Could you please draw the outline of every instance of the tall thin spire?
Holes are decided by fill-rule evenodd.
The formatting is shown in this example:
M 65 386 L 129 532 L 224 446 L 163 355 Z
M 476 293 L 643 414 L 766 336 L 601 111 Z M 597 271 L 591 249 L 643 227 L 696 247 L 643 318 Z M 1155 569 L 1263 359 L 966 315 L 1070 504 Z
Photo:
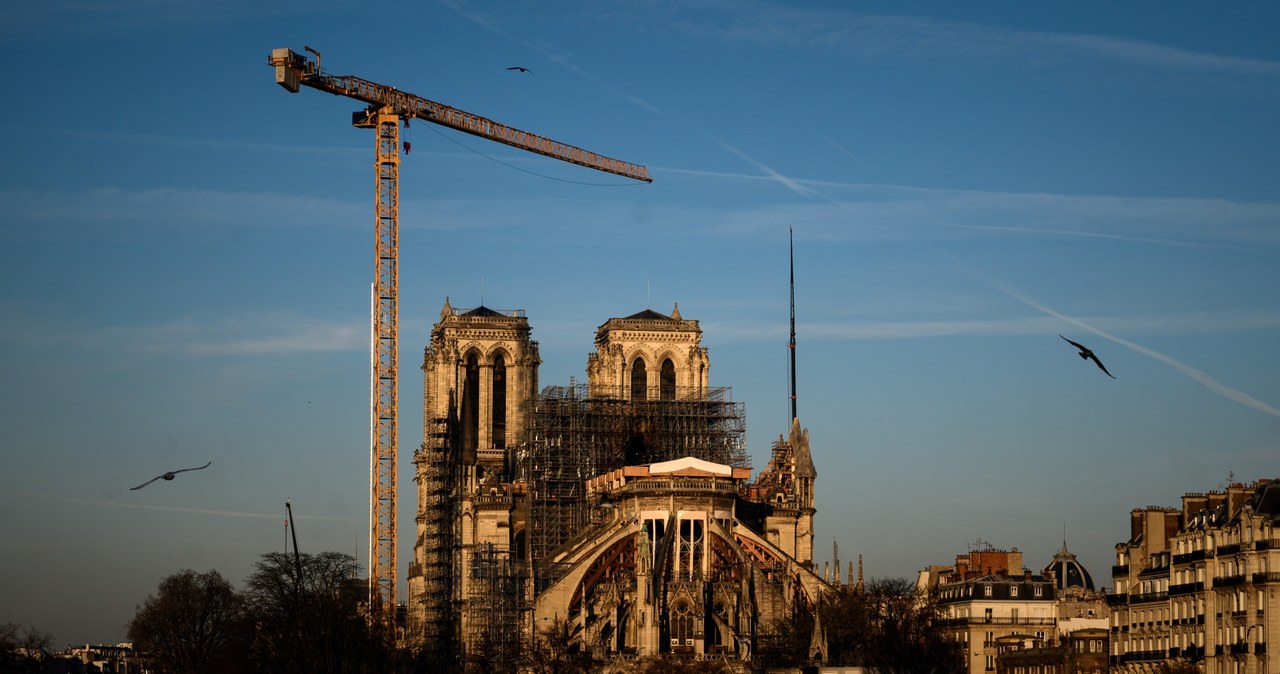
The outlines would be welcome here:
M 790 368 L 789 372 L 790 386 L 790 407 L 791 419 L 798 419 L 797 408 L 796 365 L 796 350 L 794 271 L 794 246 L 793 229 L 789 226 L 790 283 L 790 340 L 789 344 L 790 358 Z

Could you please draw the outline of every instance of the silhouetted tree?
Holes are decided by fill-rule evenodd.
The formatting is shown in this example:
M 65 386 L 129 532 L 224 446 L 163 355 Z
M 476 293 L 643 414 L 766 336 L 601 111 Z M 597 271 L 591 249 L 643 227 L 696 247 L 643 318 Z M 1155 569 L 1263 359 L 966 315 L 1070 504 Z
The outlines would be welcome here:
M 557 619 L 544 629 L 537 631 L 533 647 L 524 657 L 525 669 L 533 674 L 586 674 L 592 671 L 592 662 L 589 654 L 582 652 L 573 638 L 568 621 Z
M 824 596 L 823 621 L 827 635 L 829 661 L 833 664 L 859 666 L 873 674 L 958 674 L 964 671 L 965 663 L 957 643 L 947 638 L 936 625 L 940 610 L 935 598 L 916 588 L 913 582 L 903 578 L 884 578 L 871 580 L 862 591 L 845 585 Z
M 786 617 L 763 624 L 756 639 L 754 651 L 755 659 L 766 668 L 792 668 L 799 667 L 807 663 L 813 628 L 813 611 L 808 607 L 795 602 Z
M 377 627 L 371 627 L 360 612 L 360 600 L 367 595 L 366 585 L 355 580 L 356 564 L 353 556 L 336 552 L 297 555 L 274 552 L 262 555 L 246 584 L 245 594 L 256 629 L 252 646 L 252 660 L 257 670 L 274 674 L 355 674 L 387 671 L 389 658 L 386 640 Z
M 49 650 L 52 646 L 53 635 L 31 626 L 25 626 L 10 622 L 0 625 L 0 672 L 43 672 L 50 655 Z
M 640 660 L 635 670 L 636 674 L 729 674 L 737 670 L 732 669 L 722 660 L 696 660 L 666 655 L 668 656 L 653 657 Z
M 231 584 L 216 571 L 201 573 L 190 570 L 185 570 L 162 579 L 155 595 L 149 595 L 138 608 L 128 627 L 128 635 L 139 652 L 147 653 L 154 671 L 164 674 L 198 674 L 232 671 L 242 668 L 246 636 L 243 620 L 244 601 Z

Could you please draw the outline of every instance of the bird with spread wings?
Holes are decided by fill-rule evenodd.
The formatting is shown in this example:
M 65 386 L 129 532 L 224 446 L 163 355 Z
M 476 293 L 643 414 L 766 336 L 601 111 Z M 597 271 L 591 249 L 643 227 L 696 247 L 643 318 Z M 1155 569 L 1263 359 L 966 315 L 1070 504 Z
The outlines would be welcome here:
M 211 461 L 199 467 L 175 470 L 164 473 L 144 483 L 130 489 L 131 490 L 138 490 L 156 481 L 162 479 L 168 481 L 173 480 L 178 473 L 199 470 L 206 468 L 211 465 Z
M 1083 359 L 1087 359 L 1091 360 L 1106 374 L 1112 378 L 1116 378 L 1107 369 L 1092 350 L 1076 342 L 1066 338 L 1065 336 L 1060 335 L 1060 337 L 1075 347 L 1079 350 L 1079 356 Z

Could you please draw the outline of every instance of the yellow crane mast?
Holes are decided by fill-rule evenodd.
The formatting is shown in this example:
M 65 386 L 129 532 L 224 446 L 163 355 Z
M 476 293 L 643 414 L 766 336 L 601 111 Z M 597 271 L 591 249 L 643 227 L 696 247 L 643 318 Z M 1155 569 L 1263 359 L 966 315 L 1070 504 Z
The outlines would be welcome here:
M 275 70 L 276 82 L 293 94 L 303 86 L 365 102 L 369 107 L 352 115 L 354 126 L 375 129 L 376 225 L 372 365 L 372 419 L 369 589 L 372 618 L 385 624 L 389 636 L 395 635 L 396 577 L 396 532 L 398 385 L 398 259 L 399 131 L 402 121 L 415 118 L 581 166 L 646 182 L 652 182 L 646 166 L 618 160 L 518 129 L 389 86 L 348 75 L 329 75 L 320 69 L 320 52 L 304 47 L 317 58 L 313 60 L 288 48 L 273 49 L 267 61 Z

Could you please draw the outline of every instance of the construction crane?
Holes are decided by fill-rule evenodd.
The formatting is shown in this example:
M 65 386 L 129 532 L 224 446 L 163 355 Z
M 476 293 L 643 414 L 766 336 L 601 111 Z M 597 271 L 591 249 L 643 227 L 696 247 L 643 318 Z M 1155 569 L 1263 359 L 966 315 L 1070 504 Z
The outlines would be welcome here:
M 304 86 L 367 103 L 366 109 L 353 113 L 353 126 L 375 129 L 376 224 L 372 362 L 371 479 L 369 589 L 369 605 L 373 621 L 382 621 L 392 639 L 395 633 L 396 581 L 396 531 L 398 383 L 398 209 L 399 199 L 400 127 L 410 119 L 419 119 L 574 164 L 644 182 L 652 182 L 646 167 L 612 158 L 527 132 L 382 84 L 352 76 L 326 74 L 320 67 L 321 54 L 307 45 L 303 49 L 315 55 L 315 61 L 288 48 L 274 49 L 268 58 L 278 84 L 295 94 Z

